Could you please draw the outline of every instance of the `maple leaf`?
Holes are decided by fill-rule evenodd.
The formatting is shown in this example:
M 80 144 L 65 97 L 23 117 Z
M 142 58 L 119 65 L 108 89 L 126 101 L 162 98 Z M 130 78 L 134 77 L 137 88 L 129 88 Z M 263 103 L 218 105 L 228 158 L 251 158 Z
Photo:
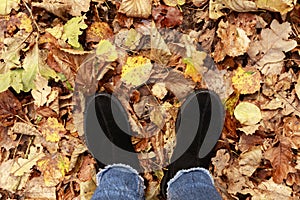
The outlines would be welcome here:
M 79 42 L 78 43 L 79 35 L 83 34 L 82 33 L 81 29 L 82 30 L 86 29 L 88 27 L 85 23 L 84 21 L 85 17 L 81 16 L 77 17 L 75 17 L 71 19 L 65 24 L 63 28 L 64 30 L 62 37 L 63 40 L 68 42 L 69 44 L 75 48 L 80 48 L 81 46 Z
M 126 63 L 122 68 L 122 71 L 121 80 L 127 84 L 135 86 L 138 86 L 145 83 L 149 79 L 151 70 L 152 70 L 152 65 L 149 59 L 141 56 L 136 56 L 138 57 L 128 57 Z
M 297 42 L 288 38 L 292 30 L 290 25 L 287 21 L 281 24 L 276 20 L 274 19 L 271 24 L 270 27 L 262 30 L 260 39 L 258 41 L 254 41 L 250 44 L 250 48 L 247 52 L 251 59 L 256 62 L 256 64 L 259 70 L 262 70 L 263 73 L 266 73 L 266 69 L 272 67 L 272 63 L 276 64 L 283 60 L 285 56 L 284 52 L 288 52 L 297 46 Z
M 275 183 L 282 183 L 283 179 L 286 179 L 289 172 L 295 172 L 295 170 L 291 165 L 291 161 L 293 157 L 293 155 L 290 144 L 288 141 L 283 138 L 280 142 L 278 146 L 268 149 L 264 154 L 265 158 L 271 161 L 271 164 L 274 170 L 273 173 L 273 179 Z

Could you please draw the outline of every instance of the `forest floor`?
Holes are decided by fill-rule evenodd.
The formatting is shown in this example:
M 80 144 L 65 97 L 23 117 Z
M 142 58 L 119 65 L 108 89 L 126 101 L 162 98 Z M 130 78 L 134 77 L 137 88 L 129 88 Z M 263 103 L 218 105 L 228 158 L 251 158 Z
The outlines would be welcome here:
M 175 125 L 179 108 L 186 96 L 196 89 L 207 89 L 215 91 L 221 98 L 226 110 L 224 127 L 209 168 L 214 178 L 216 187 L 224 199 L 281 199 L 300 199 L 300 47 L 300 3 L 294 0 L 108 0 L 5 0 L 0 2 L 0 172 L 0 199 L 90 199 L 96 187 L 95 176 L 99 170 L 95 161 L 85 145 L 83 122 L 87 97 L 99 92 L 113 93 L 117 96 L 128 113 L 130 125 L 136 135 L 132 141 L 140 160 L 146 185 L 146 199 L 161 199 L 159 185 L 164 173 L 160 166 L 165 166 L 176 143 Z

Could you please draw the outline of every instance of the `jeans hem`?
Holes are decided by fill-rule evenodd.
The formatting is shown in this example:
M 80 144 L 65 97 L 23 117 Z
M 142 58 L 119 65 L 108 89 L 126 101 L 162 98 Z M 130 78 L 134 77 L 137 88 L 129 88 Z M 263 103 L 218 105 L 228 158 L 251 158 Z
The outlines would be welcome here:
M 167 196 L 169 196 L 169 189 L 170 185 L 174 182 L 181 176 L 185 173 L 196 171 L 200 171 L 204 173 L 209 176 L 210 180 L 211 180 L 211 184 L 214 185 L 214 181 L 213 178 L 208 170 L 204 168 L 199 167 L 195 167 L 195 168 L 188 169 L 184 169 L 177 172 L 175 176 L 171 179 L 169 181 L 167 184 Z

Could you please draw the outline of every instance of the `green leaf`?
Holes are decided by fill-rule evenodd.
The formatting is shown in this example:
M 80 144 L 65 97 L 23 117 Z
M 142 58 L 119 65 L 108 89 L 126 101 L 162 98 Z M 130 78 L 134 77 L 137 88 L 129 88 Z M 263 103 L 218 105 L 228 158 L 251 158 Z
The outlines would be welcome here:
M 36 78 L 38 72 L 39 64 L 39 59 L 38 46 L 37 43 L 29 53 L 28 52 L 24 60 L 23 65 L 24 71 L 22 75 L 23 89 L 23 91 L 27 92 L 35 88 L 35 84 L 34 81 Z
M 114 45 L 112 44 L 107 40 L 101 40 L 98 45 L 96 51 L 96 55 L 100 58 L 98 59 L 103 60 L 109 62 L 115 61 L 118 57 L 118 54 L 116 50 Z
M 4 74 L 0 74 L 0 84 L 1 82 L 0 87 L 0 93 L 6 91 L 10 86 L 11 81 L 10 74 L 11 73 L 6 73 Z
M 81 46 L 79 42 L 78 43 L 79 35 L 83 34 L 81 30 L 86 29 L 88 26 L 85 24 L 83 15 L 82 17 L 75 17 L 71 19 L 63 26 L 64 32 L 62 36 L 62 39 L 75 48 L 80 48 Z
M 9 73 L 11 78 L 10 86 L 18 93 L 20 93 L 21 90 L 23 90 L 22 75 L 22 73 L 25 71 L 22 69 L 16 69 L 18 70 L 14 70 Z

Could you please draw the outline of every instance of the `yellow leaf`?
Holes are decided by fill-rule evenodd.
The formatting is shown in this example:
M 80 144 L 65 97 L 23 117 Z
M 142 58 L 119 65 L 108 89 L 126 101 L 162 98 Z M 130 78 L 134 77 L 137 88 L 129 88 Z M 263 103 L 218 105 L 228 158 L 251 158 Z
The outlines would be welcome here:
M 58 119 L 54 118 L 50 117 L 50 119 L 49 117 L 44 125 L 42 125 L 42 133 L 46 138 L 47 141 L 53 142 L 57 142 L 59 141 L 61 137 L 60 134 L 61 132 L 65 132 L 65 129 L 63 125 L 56 120 Z
M 185 0 L 163 0 L 165 4 L 169 6 L 174 6 L 172 7 L 179 5 L 184 5 L 185 4 Z
M 127 84 L 135 86 L 138 86 L 144 84 L 149 79 L 152 68 L 151 60 L 142 56 L 138 56 L 136 57 L 128 57 L 126 64 L 122 67 L 122 71 L 121 80 Z
M 255 105 L 251 103 L 247 102 L 242 102 L 235 108 L 234 113 L 234 115 L 237 120 L 242 124 L 247 125 L 254 125 L 258 123 L 262 118 L 261 112 L 259 108 Z
M 245 68 L 239 67 L 235 70 L 234 75 L 232 78 L 232 82 L 233 86 L 239 93 L 244 94 L 252 94 L 258 91 L 259 91 L 260 87 L 261 87 L 260 82 L 261 80 L 261 76 L 259 71 L 252 67 L 247 67 Z
M 186 68 L 184 73 L 186 77 L 187 76 L 191 77 L 194 82 L 201 82 L 202 77 L 201 76 L 197 70 L 195 68 L 193 63 L 190 58 L 184 58 L 182 62 L 186 64 Z
M 70 164 L 70 162 L 68 158 L 64 156 L 60 155 L 58 155 L 58 164 L 57 162 L 58 168 L 59 168 L 62 175 L 65 176 L 65 173 L 68 172 Z
M 112 62 L 116 60 L 118 58 L 118 54 L 114 45 L 109 42 L 111 41 L 105 40 L 101 40 L 98 45 L 96 50 L 96 54 L 98 58 L 107 62 Z

